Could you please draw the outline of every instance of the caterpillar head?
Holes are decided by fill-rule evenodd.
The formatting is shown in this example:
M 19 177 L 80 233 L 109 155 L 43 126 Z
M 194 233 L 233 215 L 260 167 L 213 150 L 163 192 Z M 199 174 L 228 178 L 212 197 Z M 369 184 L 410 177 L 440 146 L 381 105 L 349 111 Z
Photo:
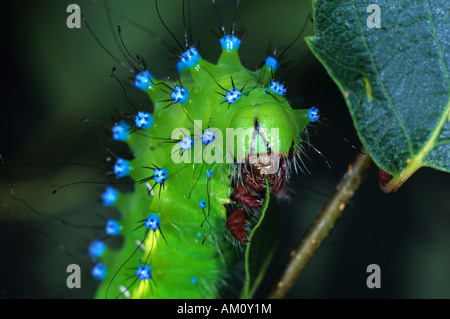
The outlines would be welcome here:
M 301 141 L 301 134 L 308 122 L 318 120 L 318 111 L 316 107 L 309 110 L 293 110 L 286 99 L 281 95 L 276 97 L 273 93 L 269 93 L 267 88 L 262 88 L 251 92 L 252 98 L 248 99 L 249 103 L 240 107 L 238 111 L 231 117 L 230 124 L 230 132 L 234 132 L 236 137 L 234 147 L 227 145 L 228 149 L 234 150 L 235 157 L 236 162 L 250 164 L 252 167 L 252 171 L 258 175 L 268 175 L 277 174 L 280 168 L 285 169 L 287 164 L 283 163 L 292 158 L 295 154 L 299 152 L 299 145 Z

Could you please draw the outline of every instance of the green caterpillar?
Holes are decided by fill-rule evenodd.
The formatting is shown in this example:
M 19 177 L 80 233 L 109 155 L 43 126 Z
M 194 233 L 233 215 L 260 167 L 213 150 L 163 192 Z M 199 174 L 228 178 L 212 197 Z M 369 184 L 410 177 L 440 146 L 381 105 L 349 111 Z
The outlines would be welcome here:
M 134 179 L 134 192 L 124 193 L 109 185 L 102 196 L 104 205 L 114 207 L 121 212 L 121 220 L 108 220 L 106 231 L 108 236 L 122 235 L 125 240 L 120 250 L 107 247 L 107 241 L 94 240 L 89 247 L 89 253 L 94 262 L 91 275 L 101 282 L 96 298 L 216 298 L 229 296 L 229 284 L 242 258 L 252 226 L 267 199 L 266 192 L 273 196 L 283 196 L 287 194 L 285 183 L 298 163 L 302 150 L 302 133 L 310 122 L 319 120 L 318 108 L 293 109 L 286 98 L 286 86 L 276 79 L 276 72 L 281 63 L 275 55 L 268 56 L 263 67 L 253 72 L 242 66 L 238 52 L 241 40 L 233 25 L 229 33 L 221 26 L 221 37 L 219 41 L 222 51 L 216 64 L 205 61 L 195 46 L 186 42 L 178 56 L 179 80 L 157 78 L 141 63 L 143 69 L 134 76 L 133 85 L 147 94 L 155 106 L 152 113 L 136 109 L 136 114 L 120 121 L 112 128 L 113 139 L 127 144 L 134 156 L 132 159 L 117 158 L 113 169 L 119 183 L 125 176 Z

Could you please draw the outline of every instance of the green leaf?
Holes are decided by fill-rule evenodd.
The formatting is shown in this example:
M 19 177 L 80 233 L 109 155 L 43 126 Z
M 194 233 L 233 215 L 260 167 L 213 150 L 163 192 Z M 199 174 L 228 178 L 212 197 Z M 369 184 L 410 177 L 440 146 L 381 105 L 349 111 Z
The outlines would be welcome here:
M 307 38 L 307 42 L 315 55 L 325 67 L 340 89 L 346 101 L 361 141 L 379 167 L 393 177 L 382 189 L 387 192 L 396 190 L 420 167 L 427 166 L 450 173 L 450 1 L 434 0 L 396 1 L 354 1 L 349 0 L 335 1 L 315 0 L 313 3 L 315 36 Z M 379 6 L 380 27 L 369 28 L 368 22 L 377 22 L 373 20 L 375 12 L 367 8 L 373 2 Z
M 269 205 L 270 193 L 268 182 L 266 183 L 267 187 L 264 206 L 262 210 L 260 218 L 249 237 L 249 243 L 245 253 L 245 270 L 246 276 L 244 286 L 240 297 L 244 299 L 252 298 L 262 279 L 276 249 L 279 242 L 281 231 L 281 221 L 280 214 L 274 211 L 266 215 L 267 209 Z

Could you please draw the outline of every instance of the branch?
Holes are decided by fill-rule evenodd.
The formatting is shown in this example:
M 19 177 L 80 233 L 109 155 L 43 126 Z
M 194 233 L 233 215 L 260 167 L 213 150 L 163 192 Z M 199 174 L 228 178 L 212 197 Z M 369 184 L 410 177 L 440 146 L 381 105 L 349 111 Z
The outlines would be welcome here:
M 295 283 L 300 274 L 312 258 L 325 239 L 329 236 L 331 231 L 336 224 L 343 212 L 346 206 L 350 201 L 366 176 L 373 162 L 370 156 L 364 149 L 361 149 L 361 153 L 359 153 L 352 164 L 350 164 L 346 173 L 342 178 L 335 191 L 329 200 L 322 209 L 312 226 L 309 229 L 306 235 L 294 250 L 290 253 L 290 258 L 279 276 L 268 292 L 267 298 L 276 299 L 285 297 Z

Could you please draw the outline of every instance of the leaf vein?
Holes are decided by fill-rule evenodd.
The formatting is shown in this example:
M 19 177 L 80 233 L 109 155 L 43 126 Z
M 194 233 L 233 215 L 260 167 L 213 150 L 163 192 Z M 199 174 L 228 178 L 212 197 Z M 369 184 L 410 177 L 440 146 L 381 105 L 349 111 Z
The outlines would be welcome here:
M 410 154 L 413 155 L 413 151 L 412 142 L 409 133 L 408 133 L 404 124 L 400 117 L 391 97 L 388 92 L 382 80 L 378 69 L 375 63 L 372 51 L 369 49 L 366 38 L 364 34 L 363 29 L 360 18 L 356 11 L 356 6 L 354 0 L 352 0 L 352 6 L 355 16 L 357 17 L 357 21 L 359 25 L 361 34 L 361 38 L 368 53 L 375 72 L 375 76 L 379 79 L 380 85 L 387 98 L 387 100 L 393 112 L 395 117 L 399 123 L 399 125 L 404 133 L 406 140 L 408 144 Z

